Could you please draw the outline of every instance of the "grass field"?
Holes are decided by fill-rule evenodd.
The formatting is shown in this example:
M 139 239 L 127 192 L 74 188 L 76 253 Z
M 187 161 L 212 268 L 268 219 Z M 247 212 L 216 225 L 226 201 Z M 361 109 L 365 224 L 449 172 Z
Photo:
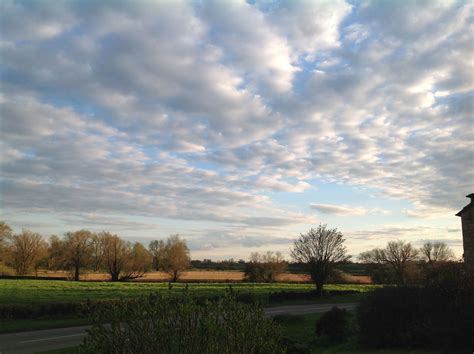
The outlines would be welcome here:
M 0 279 L 0 304 L 27 304 L 61 302 L 66 302 L 128 298 L 149 294 L 155 292 L 169 292 L 168 283 L 143 283 L 81 282 L 46 280 L 28 280 Z M 293 291 L 304 292 L 313 290 L 314 286 L 310 284 L 254 283 L 237 283 L 231 285 L 234 291 L 251 293 L 264 296 L 272 292 L 285 291 Z M 191 283 L 187 285 L 189 291 L 201 296 L 214 296 L 222 294 L 229 288 L 230 284 L 220 283 Z M 378 285 L 334 285 L 328 284 L 326 290 L 352 290 L 363 292 L 376 288 Z M 176 282 L 170 292 L 180 292 L 185 289 L 186 284 Z
M 201 282 L 207 281 L 210 282 L 240 282 L 245 281 L 245 272 L 236 270 L 204 270 L 192 269 L 181 274 L 180 278 L 182 281 Z M 343 273 L 341 273 L 341 277 L 346 283 L 367 284 L 371 284 L 372 282 L 369 276 L 357 273 L 362 272 L 363 268 L 352 265 L 352 267 L 347 266 Z M 279 274 L 276 278 L 277 282 L 311 282 L 309 274 L 299 273 L 286 272 Z M 147 272 L 144 276 L 132 281 L 141 282 L 157 282 L 170 280 L 170 276 L 167 272 Z M 80 276 L 81 280 L 88 281 L 106 281 L 110 280 L 110 276 L 105 273 L 85 273 Z M 36 274 L 41 277 L 66 277 L 70 274 L 64 271 L 49 271 L 41 270 Z M 34 272 L 28 275 L 35 275 Z

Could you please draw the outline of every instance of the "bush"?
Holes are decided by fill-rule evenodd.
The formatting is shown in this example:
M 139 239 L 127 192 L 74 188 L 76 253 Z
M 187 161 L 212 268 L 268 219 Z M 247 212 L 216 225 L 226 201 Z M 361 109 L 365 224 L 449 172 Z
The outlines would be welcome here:
M 367 347 L 376 348 L 398 347 L 405 348 L 429 348 L 445 350 L 453 353 L 459 351 L 472 350 L 474 346 L 474 288 L 470 280 L 464 278 L 454 282 L 452 278 L 449 283 L 439 283 L 424 287 L 393 287 L 379 289 L 367 295 L 358 308 L 358 321 L 361 344 Z
M 285 351 L 281 341 L 280 328 L 271 320 L 265 317 L 262 309 L 256 305 L 243 304 L 236 301 L 231 295 L 213 302 L 208 301 L 199 305 L 189 293 L 178 296 L 155 295 L 141 298 L 135 301 L 124 302 L 116 306 L 97 311 L 94 325 L 85 338 L 80 350 L 87 353 L 254 353 L 281 353 Z
M 339 343 L 347 340 L 352 333 L 351 326 L 351 315 L 345 309 L 341 309 L 337 307 L 333 307 L 331 310 L 322 315 L 320 319 L 316 322 L 316 333 L 319 337 L 323 336 L 328 338 L 332 342 L 337 342 Z

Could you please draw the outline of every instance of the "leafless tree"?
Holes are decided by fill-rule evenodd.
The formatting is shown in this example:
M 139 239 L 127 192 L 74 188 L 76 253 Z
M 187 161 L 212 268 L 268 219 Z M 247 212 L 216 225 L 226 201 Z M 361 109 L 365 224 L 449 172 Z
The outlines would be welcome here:
M 92 247 L 92 238 L 94 234 L 87 230 L 81 230 L 79 231 L 66 233 L 64 239 L 64 259 L 67 265 L 73 269 L 74 273 L 74 280 L 79 282 L 80 269 L 90 263 L 91 259 Z
M 286 270 L 288 265 L 280 252 L 276 252 L 268 251 L 267 253 L 261 254 L 257 252 L 251 254 L 249 263 L 246 265 L 245 274 L 248 280 L 253 281 L 271 282 L 275 281 L 277 276 Z
M 381 249 L 377 248 L 372 250 L 361 253 L 359 257 L 360 260 L 365 263 L 386 264 L 390 265 L 394 272 L 399 284 L 405 284 L 408 266 L 412 262 L 416 261 L 419 253 L 417 249 L 413 247 L 410 243 L 406 243 L 402 241 L 393 241 L 388 243 L 385 249 Z
M 104 239 L 103 234 L 105 233 L 101 233 L 99 234 L 95 234 L 92 236 L 91 243 L 91 249 L 92 265 L 95 272 L 99 271 L 100 268 L 102 264 L 104 255 Z
M 26 274 L 31 269 L 36 267 L 36 264 L 43 255 L 42 250 L 45 246 L 45 243 L 41 235 L 24 229 L 20 234 L 13 235 L 10 239 L 10 243 L 8 247 L 8 251 L 11 257 L 11 262 L 16 271 L 17 274 L 22 275 Z
M 454 253 L 445 243 L 441 242 L 427 242 L 420 248 L 420 252 L 422 256 L 426 262 L 433 266 L 437 263 L 442 262 L 446 262 L 454 259 Z
M 12 230 L 10 226 L 4 222 L 0 220 L 0 262 L 4 261 L 3 260 L 6 249 L 7 240 L 12 236 Z
M 103 261 L 104 265 L 111 277 L 111 281 L 121 281 L 133 279 L 141 277 L 150 270 L 152 262 L 152 258 L 149 252 L 142 244 L 137 242 L 133 245 L 129 242 L 122 240 L 119 236 L 105 232 L 100 235 L 103 239 Z
M 65 259 L 66 253 L 64 247 L 65 247 L 65 243 L 63 239 L 56 235 L 51 235 L 49 239 L 48 252 L 49 255 L 47 265 L 48 270 L 52 270 L 63 269 L 65 266 L 66 261 Z
M 153 268 L 157 271 L 163 268 L 167 255 L 166 245 L 164 241 L 162 240 L 154 240 L 150 242 L 149 246 L 149 250 L 152 256 L 153 262 Z
M 351 257 L 346 254 L 346 248 L 344 242 L 343 234 L 336 229 L 330 229 L 325 225 L 320 224 L 316 229 L 312 228 L 306 233 L 302 233 L 294 243 L 291 253 L 292 258 L 297 262 L 305 264 L 309 271 L 312 279 L 316 286 L 318 296 L 322 297 L 323 291 L 323 287 L 335 264 L 339 262 L 345 262 Z
M 107 232 L 101 234 L 104 241 L 104 265 L 109 273 L 112 281 L 119 281 L 121 274 L 126 269 L 128 260 L 131 254 L 130 249 L 130 244 L 125 241 L 121 239 L 116 235 L 113 235 Z

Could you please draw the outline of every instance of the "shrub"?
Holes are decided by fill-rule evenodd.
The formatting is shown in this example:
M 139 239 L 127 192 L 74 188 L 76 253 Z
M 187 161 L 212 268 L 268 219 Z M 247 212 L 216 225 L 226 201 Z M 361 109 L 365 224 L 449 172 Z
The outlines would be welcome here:
M 393 287 L 379 289 L 367 295 L 358 308 L 357 314 L 361 344 L 367 347 L 376 348 L 398 347 L 405 348 L 429 348 L 445 350 L 453 353 L 458 351 L 471 350 L 474 346 L 474 288 L 470 280 L 463 278 L 456 281 L 443 282 L 424 287 Z
M 284 353 L 284 348 L 281 341 L 280 328 L 271 320 L 265 317 L 262 309 L 256 305 L 239 303 L 230 295 L 213 302 L 208 301 L 199 305 L 189 293 L 178 296 L 155 295 L 141 298 L 135 301 L 124 302 L 116 306 L 97 311 L 94 325 L 84 340 L 80 350 L 87 353 L 174 353 Z
M 348 337 L 352 334 L 350 317 L 352 316 L 345 309 L 341 309 L 337 307 L 333 307 L 331 310 L 322 315 L 320 319 L 316 322 L 316 333 L 318 337 L 325 336 L 332 342 L 342 342 L 348 339 Z

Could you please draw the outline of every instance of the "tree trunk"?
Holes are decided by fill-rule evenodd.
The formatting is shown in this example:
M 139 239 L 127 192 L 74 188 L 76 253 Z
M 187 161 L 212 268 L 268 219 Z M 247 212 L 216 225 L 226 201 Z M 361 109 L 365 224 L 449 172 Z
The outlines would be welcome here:
M 317 281 L 316 284 L 316 289 L 318 298 L 322 298 L 323 296 L 323 289 L 324 283 L 320 281 Z
M 176 282 L 178 279 L 178 271 L 174 270 L 176 271 L 173 271 L 173 280 L 171 281 Z
M 75 266 L 75 270 L 74 279 L 75 281 L 79 281 L 79 266 Z
M 110 272 L 111 276 L 111 281 L 114 282 L 119 281 L 119 272 L 112 271 Z

